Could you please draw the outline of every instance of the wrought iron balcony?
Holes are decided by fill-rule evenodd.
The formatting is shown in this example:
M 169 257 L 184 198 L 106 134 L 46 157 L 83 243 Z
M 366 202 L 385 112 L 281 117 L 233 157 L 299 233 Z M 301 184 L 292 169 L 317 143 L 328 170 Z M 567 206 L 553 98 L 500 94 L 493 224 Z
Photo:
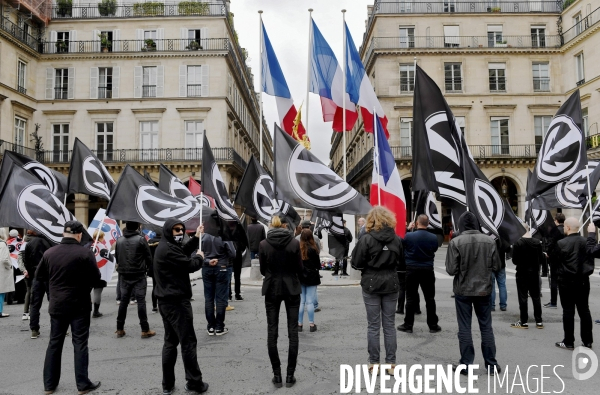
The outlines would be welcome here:
M 108 99 L 112 98 L 112 87 L 105 87 L 102 86 L 98 87 L 98 98 L 101 99 Z
M 5 151 L 13 151 L 29 157 L 33 159 L 37 159 L 39 155 L 37 155 L 35 150 L 31 148 L 26 147 L 4 140 L 0 140 L 0 157 L 4 156 Z
M 0 15 L 0 29 L 6 32 L 14 38 L 28 46 L 34 50 L 39 52 L 40 41 L 35 37 L 29 34 L 23 29 L 8 19 Z
M 177 4 L 166 4 L 156 1 L 150 2 L 140 2 L 132 4 L 104 6 L 100 4 L 75 5 L 71 6 L 56 6 L 52 7 L 52 19 L 94 19 L 156 17 L 207 16 L 225 16 L 227 11 L 224 2 L 205 3 L 201 2 L 183 1 Z
M 142 40 L 112 40 L 108 46 L 103 47 L 100 40 L 84 41 L 71 41 L 66 44 L 62 41 L 52 42 L 48 41 L 41 44 L 41 49 L 42 53 L 109 53 L 132 52 L 152 52 L 157 51 L 161 52 L 182 51 L 228 51 L 230 43 L 228 38 L 196 39 L 164 39 Z
M 18 86 L 17 89 L 19 93 L 25 94 L 27 93 L 27 89 L 21 86 Z
M 145 98 L 152 98 L 156 97 L 156 92 L 157 86 L 155 85 L 143 85 L 142 88 L 142 97 Z
M 583 33 L 590 27 L 594 25 L 600 21 L 600 7 L 599 7 L 587 15 L 581 18 L 580 22 L 576 24 L 567 30 L 563 34 L 563 43 L 565 44 L 569 42 L 578 36 Z
M 202 95 L 202 85 L 198 84 L 195 84 L 191 85 L 187 85 L 187 96 L 190 97 L 201 97 Z

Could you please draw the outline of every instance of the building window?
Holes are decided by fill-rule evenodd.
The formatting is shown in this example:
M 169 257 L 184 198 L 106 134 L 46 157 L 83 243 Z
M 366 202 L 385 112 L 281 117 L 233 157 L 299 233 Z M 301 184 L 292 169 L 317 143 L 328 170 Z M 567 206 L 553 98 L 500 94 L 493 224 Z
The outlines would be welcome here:
M 535 92 L 546 92 L 550 91 L 549 65 L 548 63 L 532 63 L 533 86 Z
M 444 0 L 444 12 L 455 12 L 456 10 L 456 0 Z
M 101 39 L 101 48 L 102 52 L 112 52 L 113 42 L 113 31 L 102 31 L 101 30 L 99 39 Z M 103 39 L 106 39 L 106 42 L 103 43 Z
M 202 97 L 202 66 L 187 66 L 187 97 Z
M 55 91 L 54 98 L 57 99 L 68 99 L 68 87 L 69 71 L 68 67 L 63 69 L 55 69 L 55 82 L 54 87 Z
M 509 155 L 509 133 L 508 118 L 491 118 L 491 132 L 492 154 L 499 155 L 497 154 L 505 155 Z
M 112 98 L 112 83 L 113 67 L 106 67 L 104 68 L 99 68 L 99 74 L 98 97 L 100 99 L 107 99 Z
M 414 48 L 414 27 L 400 27 L 400 48 Z
M 100 160 L 105 161 L 113 161 L 113 122 L 107 122 L 105 123 L 97 123 L 96 145 L 97 155 Z
M 404 64 L 400 66 L 400 93 L 414 92 L 414 88 L 415 68 L 413 64 Z
M 156 97 L 157 77 L 157 66 L 152 66 L 150 67 L 143 67 L 143 78 L 142 93 L 142 97 L 147 98 Z
M 444 46 L 447 47 L 459 47 L 460 45 L 460 39 L 459 26 L 443 26 L 444 32 Z
M 535 139 L 536 153 L 538 153 L 549 126 L 553 116 L 534 116 L 534 123 Z
M 412 125 L 412 118 L 401 118 L 400 127 L 400 138 L 401 146 L 404 147 L 411 147 Z
M 576 66 L 576 84 L 577 86 L 581 85 L 585 83 L 584 64 L 584 56 L 583 52 L 575 56 Z
M 463 136 L 464 136 L 465 130 L 466 120 L 464 116 L 457 116 L 459 117 L 455 117 L 455 122 L 456 126 L 460 131 Z
M 26 94 L 26 72 L 27 64 L 19 59 L 18 64 L 18 81 L 17 88 L 20 93 Z
M 189 30 L 188 31 L 188 40 L 186 49 L 202 49 L 201 42 L 201 29 L 191 29 Z
M 399 12 L 402 13 L 411 13 L 412 11 L 413 0 L 399 0 Z
M 158 156 L 158 121 L 145 121 L 140 123 L 140 146 L 141 150 L 140 155 L 140 160 L 145 161 L 150 161 L 157 160 Z
M 70 124 L 53 124 L 53 162 L 69 162 L 69 134 Z
M 488 47 L 507 47 L 507 42 L 503 38 L 503 25 L 487 25 L 488 35 Z
M 201 159 L 201 151 L 203 144 L 203 136 L 204 130 L 202 121 L 185 121 L 185 137 L 186 159 L 190 160 L 195 159 Z
M 546 46 L 545 39 L 545 26 L 531 26 L 531 31 L 532 47 L 544 47 Z
M 69 51 L 69 39 L 70 33 L 67 31 L 63 32 L 57 32 L 56 51 L 58 53 L 68 53 Z
M 156 50 L 157 31 L 155 30 L 146 30 L 143 32 L 144 48 L 144 49 L 149 50 Z
M 579 14 L 574 17 L 573 18 L 573 24 L 575 28 L 576 35 L 579 35 L 583 31 L 582 26 L 582 19 L 581 14 Z
M 444 63 L 445 81 L 445 88 L 446 92 L 462 92 L 462 82 L 461 63 Z
M 489 86 L 490 92 L 506 92 L 506 63 L 488 63 L 489 75 Z
M 19 117 L 15 117 L 15 143 L 16 145 L 15 150 L 20 153 L 24 154 L 25 137 L 26 125 L 26 120 Z
M 590 134 L 589 125 L 588 111 L 588 108 L 587 107 L 582 109 L 582 125 L 584 134 L 587 138 Z

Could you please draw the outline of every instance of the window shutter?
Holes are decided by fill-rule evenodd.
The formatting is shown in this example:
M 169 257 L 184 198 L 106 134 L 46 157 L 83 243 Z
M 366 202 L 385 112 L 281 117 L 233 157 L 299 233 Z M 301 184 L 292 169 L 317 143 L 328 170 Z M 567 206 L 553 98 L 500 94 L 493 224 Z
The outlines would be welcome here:
M 188 30 L 189 29 L 181 27 L 183 28 L 180 28 L 180 37 L 181 39 L 180 50 L 186 49 L 186 46 L 187 48 L 189 44 L 188 41 Z
M 97 99 L 98 97 L 98 87 L 99 71 L 98 67 L 91 67 L 90 72 L 90 99 Z
M 53 96 L 54 86 L 54 76 L 55 72 L 54 68 L 46 68 L 46 90 L 45 99 L 49 100 L 53 99 L 54 95 Z
M 51 31 L 50 34 L 50 41 L 48 51 L 50 53 L 55 53 L 56 51 L 57 32 L 55 31 Z
M 69 52 L 72 53 L 77 52 L 78 48 L 77 35 L 77 31 L 73 30 L 72 29 L 69 33 Z
M 135 66 L 134 69 L 134 98 L 141 98 L 142 96 L 142 88 L 143 70 L 141 66 Z
M 112 48 L 113 52 L 121 52 L 122 50 L 121 38 L 120 33 L 120 29 L 116 29 L 113 31 L 113 35 Z
M 120 96 L 119 88 L 120 78 L 120 67 L 113 67 L 112 82 L 112 98 L 119 98 Z
M 202 80 L 201 84 L 202 84 L 201 88 L 202 92 L 202 97 L 208 97 L 209 95 L 209 66 L 207 65 L 202 65 L 201 70 L 202 76 Z
M 141 29 L 136 29 L 136 50 L 139 51 L 141 50 L 144 44 L 143 42 L 144 36 L 144 31 Z
M 157 39 L 158 41 L 157 46 L 157 50 L 160 51 L 164 50 L 164 28 L 160 28 L 158 29 L 157 30 Z
M 208 40 L 208 27 L 207 29 L 206 27 L 201 29 L 201 45 L 204 50 L 208 49 L 212 49 L 210 47 L 210 43 Z
M 181 27 L 183 28 L 180 28 L 181 36 L 182 39 L 187 39 L 188 37 L 188 30 L 189 29 Z
M 179 96 L 182 97 L 186 97 L 187 95 L 187 66 L 185 65 L 180 65 L 179 76 Z
M 156 85 L 157 83 L 156 90 L 156 97 L 163 97 L 164 95 L 164 66 L 157 66 L 157 80 Z
M 444 30 L 445 42 L 447 44 L 460 44 L 460 41 L 459 26 L 444 26 Z
M 68 99 L 74 99 L 75 78 L 75 68 L 70 67 L 69 69 L 68 67 Z

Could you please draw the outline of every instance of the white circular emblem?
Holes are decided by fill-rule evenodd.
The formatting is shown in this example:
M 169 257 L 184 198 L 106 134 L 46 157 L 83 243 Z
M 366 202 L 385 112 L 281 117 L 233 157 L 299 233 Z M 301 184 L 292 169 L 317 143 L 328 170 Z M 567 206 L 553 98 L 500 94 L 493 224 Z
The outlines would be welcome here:
M 93 156 L 89 156 L 84 159 L 82 167 L 83 179 L 85 187 L 91 194 L 105 198 L 105 199 L 110 200 L 111 193 L 105 180 L 110 178 L 104 166 L 100 163 L 101 168 L 97 168 L 96 163 L 99 163 Z M 102 174 L 102 168 L 106 172 L 104 177 Z M 105 178 L 106 175 L 109 178 Z
M 227 190 L 224 182 L 223 181 L 217 165 L 218 164 L 214 163 L 211 170 L 213 186 L 217 194 L 213 198 L 217 199 L 218 203 L 216 206 L 218 210 L 222 215 L 226 219 L 230 220 L 237 219 L 238 216 L 232 204 L 229 200 Z
M 501 198 L 495 188 L 487 182 L 476 178 L 474 182 L 474 188 L 475 200 L 478 211 L 482 214 L 479 216 L 483 222 L 482 226 L 494 233 L 498 235 L 498 229 L 502 222 L 504 214 L 504 207 Z
M 53 194 L 57 194 L 59 184 L 55 176 L 50 169 L 43 165 L 37 162 L 33 161 L 24 165 L 23 168 L 28 171 L 36 175 L 47 187 Z
M 281 200 L 275 199 L 274 196 L 274 183 L 269 175 L 264 174 L 258 177 L 253 188 L 253 206 L 257 214 L 265 221 L 270 221 L 271 217 L 279 212 L 286 214 L 289 209 L 289 205 Z
M 196 215 L 200 210 L 200 206 L 198 202 L 181 202 L 181 200 L 167 195 L 163 192 L 157 190 L 154 186 L 142 185 L 138 189 L 135 199 L 135 204 L 138 214 L 148 223 L 162 227 L 166 219 L 171 218 L 176 218 L 184 223 Z
M 575 173 L 579 166 L 581 158 L 580 157 L 581 146 L 583 145 L 583 139 L 581 131 L 570 117 L 563 115 L 554 117 L 549 127 L 545 138 L 540 149 L 540 156 L 537 165 L 537 175 L 540 180 L 550 183 L 554 183 L 568 179 Z M 562 160 L 557 162 L 556 158 Z

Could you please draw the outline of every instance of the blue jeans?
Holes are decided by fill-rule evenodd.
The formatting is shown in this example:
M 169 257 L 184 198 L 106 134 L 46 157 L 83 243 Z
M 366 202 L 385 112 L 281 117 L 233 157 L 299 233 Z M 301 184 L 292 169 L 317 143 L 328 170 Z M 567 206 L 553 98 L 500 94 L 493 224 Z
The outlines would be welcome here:
M 217 266 L 207 267 L 202 267 L 202 274 L 204 287 L 205 309 L 205 314 L 207 321 L 207 329 L 224 330 L 225 311 L 228 304 L 228 297 L 230 277 L 231 271 L 224 267 Z M 216 304 L 216 316 L 215 313 L 215 302 Z
M 0 293 L 0 315 L 3 311 L 3 306 L 5 297 L 5 293 Z
M 380 332 L 383 327 L 384 335 L 384 344 L 386 353 L 385 362 L 391 364 L 396 364 L 397 336 L 395 326 L 395 315 L 398 293 L 396 292 L 389 294 L 369 294 L 362 291 L 363 299 L 365 304 L 368 326 L 367 337 L 368 345 L 369 363 L 380 363 Z
M 490 300 L 490 296 L 467 296 L 455 295 L 455 302 L 458 326 L 458 338 L 461 357 L 460 364 L 468 365 L 473 364 L 475 354 L 471 331 L 472 315 L 474 310 L 477 317 L 481 334 L 481 348 L 486 367 L 493 366 L 498 364 L 495 357 L 496 351 L 495 340 L 493 332 Z
M 251 254 L 251 259 L 258 259 L 258 251 L 252 251 L 250 252 Z
M 495 308 L 496 294 L 496 281 L 499 289 L 500 299 L 500 308 L 507 308 L 507 301 L 506 278 L 506 271 L 504 267 L 496 274 L 492 271 L 492 287 L 491 304 L 492 308 Z
M 319 304 L 318 301 L 318 292 L 319 291 L 315 290 L 314 299 L 314 309 L 317 309 Z
M 314 323 L 314 300 L 317 290 L 317 285 L 309 286 L 301 285 L 302 292 L 301 293 L 301 301 L 300 303 L 298 321 L 299 325 L 303 325 L 303 321 L 305 306 L 308 314 L 309 323 Z

